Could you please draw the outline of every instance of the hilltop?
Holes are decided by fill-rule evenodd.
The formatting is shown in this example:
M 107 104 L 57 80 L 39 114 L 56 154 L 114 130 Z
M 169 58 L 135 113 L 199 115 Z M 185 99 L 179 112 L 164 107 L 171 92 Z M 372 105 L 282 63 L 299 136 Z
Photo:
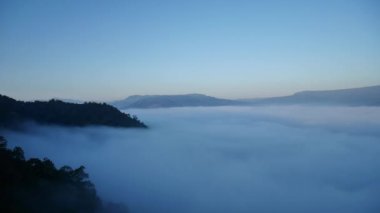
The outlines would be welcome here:
M 46 124 L 70 126 L 88 126 L 99 125 L 115 127 L 131 127 L 146 128 L 147 126 L 136 117 L 122 112 L 114 107 L 104 103 L 96 103 L 90 102 L 81 104 L 67 103 L 59 100 L 41 101 L 27 102 L 19 101 L 3 95 L 0 95 L 0 127 L 11 127 L 27 121 L 31 121 L 42 124 Z

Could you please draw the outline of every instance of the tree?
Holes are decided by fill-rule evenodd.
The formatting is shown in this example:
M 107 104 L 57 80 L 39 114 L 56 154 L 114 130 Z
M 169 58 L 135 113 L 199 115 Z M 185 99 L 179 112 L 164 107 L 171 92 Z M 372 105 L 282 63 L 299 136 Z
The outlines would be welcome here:
M 0 136 L 0 149 L 5 149 L 7 147 L 7 143 L 6 139 L 2 136 Z
M 12 152 L 13 158 L 17 160 L 23 161 L 25 160 L 24 156 L 24 152 L 21 147 L 18 147 L 18 146 L 14 148 Z
M 57 170 L 52 161 L 46 158 L 42 160 L 35 158 L 30 159 L 26 161 L 24 157 L 24 152 L 21 147 L 17 147 L 12 150 L 6 148 L 6 142 L 5 138 L 0 136 L 0 212 L 31 212 L 48 213 L 53 212 L 62 213 L 66 212 L 77 213 L 89 213 L 116 212 L 110 211 L 103 204 L 97 194 L 94 186 L 89 179 L 84 166 L 74 169 L 68 166 L 64 166 Z

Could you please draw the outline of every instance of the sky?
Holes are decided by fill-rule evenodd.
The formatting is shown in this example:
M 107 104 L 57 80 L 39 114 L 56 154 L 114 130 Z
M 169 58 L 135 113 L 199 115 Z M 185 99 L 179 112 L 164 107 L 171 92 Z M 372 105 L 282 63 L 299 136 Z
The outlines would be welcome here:
M 160 0 L 111 0 L 107 1 L 87 0 L 0 0 L 0 93 L 22 100 L 61 98 L 107 101 L 124 98 L 130 95 L 200 93 L 225 98 L 248 98 L 286 95 L 302 90 L 336 89 L 380 85 L 380 2 L 376 0 L 317 0 L 313 1 L 293 0 L 284 1 L 280 0 L 257 1 L 251 0 L 196 0 L 188 1 Z

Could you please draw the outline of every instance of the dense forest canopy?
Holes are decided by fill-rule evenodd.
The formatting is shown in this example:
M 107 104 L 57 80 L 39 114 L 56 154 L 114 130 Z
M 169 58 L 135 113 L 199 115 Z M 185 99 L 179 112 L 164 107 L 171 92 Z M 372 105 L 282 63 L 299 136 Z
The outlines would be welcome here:
M 88 174 L 84 170 L 84 166 L 74 169 L 68 166 L 64 166 L 59 169 L 56 168 L 52 161 L 46 158 L 42 160 L 36 158 L 32 158 L 28 160 L 25 159 L 23 150 L 18 146 L 11 150 L 7 148 L 7 143 L 4 137 L 0 136 L 0 212 L 9 212 L 22 213 L 29 212 L 42 213 L 47 212 L 64 213 L 68 212 L 75 213 L 92 212 L 100 213 L 107 212 L 118 213 L 127 212 L 127 207 L 121 204 L 110 203 L 105 205 L 97 195 L 94 185 L 90 182 Z
M 77 126 L 100 125 L 116 127 L 134 127 L 145 128 L 148 127 L 136 117 L 122 112 L 114 107 L 104 103 L 96 103 L 90 102 L 81 104 L 67 103 L 59 100 L 24 102 L 15 100 L 6 96 L 0 95 L 0 127 L 6 128 L 14 126 L 26 121 L 32 121 L 43 124 L 49 124 L 71 126 Z

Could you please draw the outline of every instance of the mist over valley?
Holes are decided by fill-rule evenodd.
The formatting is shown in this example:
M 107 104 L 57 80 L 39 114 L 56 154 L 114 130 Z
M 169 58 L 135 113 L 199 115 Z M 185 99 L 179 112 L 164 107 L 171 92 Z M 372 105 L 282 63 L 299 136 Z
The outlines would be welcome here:
M 0 132 L 8 139 L 10 146 L 21 146 L 25 149 L 27 157 L 48 157 L 58 165 L 85 166 L 102 199 L 125 203 L 131 212 L 301 212 L 377 212 L 380 208 L 377 199 L 380 187 L 379 157 L 380 147 L 380 107 L 322 107 L 293 105 L 289 106 L 254 107 L 194 107 L 159 109 L 142 109 L 128 110 L 129 113 L 135 114 L 148 125 L 149 129 L 131 129 L 100 127 L 67 127 L 31 125 L 26 132 L 4 131 Z

